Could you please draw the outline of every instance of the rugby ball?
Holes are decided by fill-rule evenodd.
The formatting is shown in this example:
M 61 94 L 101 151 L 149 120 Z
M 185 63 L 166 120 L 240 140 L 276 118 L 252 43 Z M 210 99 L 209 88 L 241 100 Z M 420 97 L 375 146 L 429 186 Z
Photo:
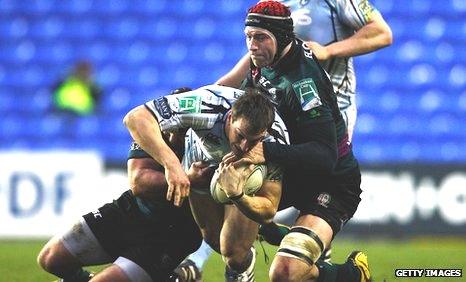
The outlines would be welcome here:
M 251 196 L 255 194 L 262 186 L 263 182 L 267 175 L 267 166 L 262 164 L 263 165 L 256 165 L 251 173 L 248 178 L 243 189 L 244 194 Z M 212 198 L 218 203 L 223 204 L 231 204 L 231 202 L 222 188 L 217 182 L 219 175 L 218 170 L 216 170 L 212 178 L 210 185 L 210 190 Z M 246 169 L 248 165 L 246 165 L 241 169 Z

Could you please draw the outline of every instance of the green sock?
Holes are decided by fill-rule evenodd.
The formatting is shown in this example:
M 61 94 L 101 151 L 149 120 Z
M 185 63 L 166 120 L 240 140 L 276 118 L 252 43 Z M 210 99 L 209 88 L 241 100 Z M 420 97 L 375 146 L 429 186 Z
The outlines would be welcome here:
M 82 268 L 79 268 L 79 269 L 72 273 L 70 273 L 68 274 L 59 281 L 68 282 L 85 282 L 89 281 L 91 277 L 90 278 L 91 273 L 87 271 Z
M 353 263 L 349 261 L 343 264 L 333 264 L 324 262 L 319 260 L 315 263 L 319 270 L 319 276 L 316 282 L 342 282 L 355 281 L 359 281 L 360 277 L 360 274 L 357 268 L 353 264 Z

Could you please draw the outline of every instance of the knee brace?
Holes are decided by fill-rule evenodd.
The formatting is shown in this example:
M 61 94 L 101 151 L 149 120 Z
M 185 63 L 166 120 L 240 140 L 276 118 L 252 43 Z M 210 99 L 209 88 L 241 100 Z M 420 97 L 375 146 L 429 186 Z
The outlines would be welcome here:
M 283 239 L 279 247 L 277 254 L 278 255 L 291 257 L 299 259 L 309 264 L 309 265 L 313 265 L 319 258 L 325 247 L 318 235 L 308 228 L 300 226 L 292 227 L 290 231 Z

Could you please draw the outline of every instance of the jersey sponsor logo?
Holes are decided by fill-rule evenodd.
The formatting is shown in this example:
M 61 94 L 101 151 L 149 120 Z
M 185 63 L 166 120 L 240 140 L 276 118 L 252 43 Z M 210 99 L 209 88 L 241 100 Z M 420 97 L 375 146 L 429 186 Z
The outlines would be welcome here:
M 304 52 L 305 57 L 309 58 L 310 59 L 314 60 L 313 56 L 312 55 L 312 51 L 306 43 L 307 42 L 303 42 L 302 45 Z
M 185 96 L 183 97 L 179 97 L 178 100 L 179 111 L 183 113 L 200 113 L 201 111 L 201 97 L 199 96 Z
M 162 97 L 155 100 L 154 103 L 155 108 L 161 116 L 165 119 L 169 119 L 173 114 L 172 110 L 171 110 L 167 100 L 165 97 Z
M 331 200 L 331 196 L 327 193 L 322 193 L 318 195 L 317 199 L 317 203 L 322 206 L 326 208 L 328 208 L 328 204 L 329 204 Z
M 322 103 L 318 94 L 317 88 L 312 78 L 307 78 L 296 82 L 292 84 L 294 90 L 299 96 L 302 109 L 306 111 L 322 105 Z
M 94 218 L 98 219 L 96 218 L 102 218 L 102 215 L 99 210 L 95 210 L 97 211 L 93 211 L 92 213 L 94 217 Z
M 277 95 L 278 89 L 275 87 L 273 87 L 272 83 L 263 76 L 261 76 L 258 82 L 267 93 L 271 95 L 268 96 L 271 98 L 271 102 L 277 105 Z
M 371 20 L 372 13 L 374 9 L 371 5 L 368 0 L 361 0 L 363 1 L 359 2 L 358 7 L 363 15 L 366 22 Z

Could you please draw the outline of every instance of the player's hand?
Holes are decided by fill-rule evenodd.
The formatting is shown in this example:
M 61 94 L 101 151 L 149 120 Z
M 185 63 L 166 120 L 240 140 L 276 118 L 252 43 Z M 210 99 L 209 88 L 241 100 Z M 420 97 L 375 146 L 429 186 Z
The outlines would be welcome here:
M 330 59 L 331 56 L 326 47 L 316 42 L 312 41 L 306 41 L 306 44 L 308 48 L 312 50 L 313 53 L 319 61 L 324 61 Z
M 190 186 L 190 182 L 188 177 L 181 166 L 177 166 L 167 167 L 165 169 L 165 175 L 167 182 L 168 186 L 166 198 L 169 201 L 171 201 L 173 196 L 174 205 L 180 207 L 182 204 L 184 199 L 189 196 Z
M 242 156 L 242 158 L 238 160 L 233 162 L 233 163 L 236 167 L 248 164 L 261 164 L 265 163 L 265 157 L 263 151 L 263 142 L 259 142 L 249 151 Z
M 254 165 L 249 165 L 245 167 L 235 167 L 233 163 L 226 164 L 223 162 L 221 162 L 218 169 L 219 171 L 219 176 L 217 182 L 228 197 L 232 197 L 240 195 L 243 191 L 243 187 L 244 187 L 248 176 L 250 175 L 254 168 Z
M 230 152 L 223 156 L 222 161 L 224 164 L 228 164 L 239 160 L 239 158 L 232 152 Z
M 207 162 L 201 161 L 197 162 L 194 162 L 189 169 L 187 174 L 190 182 L 191 186 L 196 188 L 199 189 L 208 189 L 212 177 L 214 172 L 215 172 L 214 168 L 210 166 L 211 165 Z

